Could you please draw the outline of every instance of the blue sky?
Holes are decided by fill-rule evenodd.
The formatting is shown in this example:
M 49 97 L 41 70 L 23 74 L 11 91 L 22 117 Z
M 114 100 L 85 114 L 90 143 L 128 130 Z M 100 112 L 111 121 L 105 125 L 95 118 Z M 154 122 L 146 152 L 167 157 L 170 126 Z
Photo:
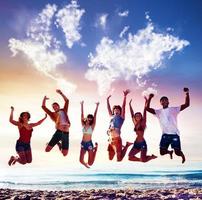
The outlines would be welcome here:
M 201 26 L 201 20 L 202 16 L 201 11 L 202 5 L 202 1 L 185 1 L 181 0 L 175 1 L 115 1 L 100 1 L 91 0 L 87 1 L 77 1 L 81 8 L 86 10 L 80 21 L 82 40 L 86 45 L 85 49 L 80 47 L 82 46 L 76 44 L 70 49 L 66 48 L 64 44 L 61 45 L 65 52 L 70 57 L 69 61 L 70 65 L 77 65 L 77 69 L 85 71 L 88 64 L 88 58 L 89 52 L 95 53 L 95 47 L 103 37 L 108 37 L 113 40 L 118 40 L 120 32 L 123 30 L 124 26 L 130 26 L 129 32 L 134 34 L 140 29 L 145 28 L 148 21 L 145 18 L 145 13 L 148 12 L 156 30 L 160 32 L 165 32 L 168 27 L 172 28 L 171 34 L 182 39 L 189 41 L 190 45 L 183 49 L 183 51 L 174 55 L 174 57 L 169 60 L 165 59 L 164 62 L 166 66 L 163 70 L 161 69 L 151 72 L 152 78 L 170 75 L 175 83 L 180 85 L 179 78 L 180 75 L 180 80 L 185 79 L 186 83 L 194 87 L 200 84 L 201 74 L 202 70 L 200 66 L 202 61 L 201 54 L 202 31 Z M 43 8 L 44 10 L 46 4 L 56 4 L 60 8 L 71 2 L 69 1 L 8 1 L 4 2 L 1 2 L 1 26 L 4 27 L 1 32 L 1 52 L 5 51 L 9 57 L 10 52 L 7 47 L 9 38 L 14 37 L 20 39 L 24 37 L 26 28 L 31 19 L 35 17 Z M 95 26 L 97 18 L 104 13 L 108 14 L 108 16 L 105 30 Z M 64 35 L 59 31 L 54 29 L 54 34 L 61 38 L 64 43 Z M 129 13 L 127 17 L 119 17 L 117 12 L 123 12 L 127 10 Z M 177 75 L 172 77 L 173 72 Z M 15 23 L 18 28 L 13 26 Z M 123 37 L 127 37 L 126 33 Z
M 168 1 L 152 0 L 122 0 L 117 1 L 103 0 L 84 0 L 77 1 L 78 8 L 73 11 L 85 11 L 79 19 L 72 24 L 79 23 L 70 31 L 63 32 L 62 27 L 67 28 L 69 24 L 55 26 L 56 19 L 61 20 L 57 15 L 64 7 L 71 4 L 70 0 L 66 1 L 34 0 L 36 1 L 17 0 L 9 1 L 0 1 L 0 23 L 1 29 L 0 36 L 0 86 L 0 97 L 3 103 L 1 105 L 0 121 L 6 124 L 6 127 L 1 127 L 1 131 L 8 141 L 5 145 L 6 151 L 10 153 L 11 143 L 14 139 L 15 129 L 8 123 L 9 109 L 10 105 L 17 107 L 16 116 L 22 110 L 30 110 L 33 115 L 33 119 L 38 119 L 43 113 L 40 106 L 43 95 L 47 94 L 57 100 L 54 90 L 59 87 L 70 95 L 72 103 L 70 117 L 72 116 L 72 132 L 79 133 L 78 119 L 75 119 L 74 113 L 79 113 L 79 103 L 83 98 L 89 105 L 85 110 L 94 110 L 94 102 L 99 99 L 101 103 L 101 110 L 98 114 L 104 122 L 97 125 L 100 129 L 95 134 L 105 133 L 108 126 L 108 122 L 105 103 L 107 94 L 112 93 L 113 101 L 119 103 L 122 90 L 128 87 L 132 90 L 130 98 L 135 98 L 135 109 L 142 110 L 143 102 L 142 92 L 157 92 L 157 95 L 151 105 L 159 108 L 159 98 L 163 95 L 168 95 L 174 105 L 182 104 L 184 100 L 182 89 L 185 86 L 189 87 L 191 92 L 191 107 L 181 114 L 180 121 L 180 127 L 183 133 L 186 152 L 191 152 L 191 158 L 200 157 L 201 153 L 191 147 L 195 146 L 200 148 L 201 134 L 201 110 L 202 58 L 201 54 L 202 50 L 202 1 L 198 0 L 172 0 Z M 43 22 L 39 17 L 43 10 L 47 14 L 47 4 L 52 5 L 53 16 Z M 153 116 L 149 115 L 148 130 L 160 134 L 157 122 L 153 123 Z M 72 46 L 67 47 L 65 39 L 65 33 L 70 37 L 75 37 L 75 32 L 80 35 L 80 39 L 71 39 Z M 42 33 L 51 37 L 51 48 L 44 44 L 48 41 L 47 37 L 36 42 L 36 38 Z M 160 135 L 154 135 L 156 140 L 151 142 L 151 149 L 157 152 Z M 51 137 L 47 134 L 46 139 L 39 137 L 39 145 L 35 143 L 37 150 L 41 151 L 42 145 Z M 126 122 L 125 130 L 133 130 L 131 120 L 128 115 Z M 53 132 L 52 122 L 48 119 L 46 123 L 48 132 Z M 40 28 L 46 26 L 51 29 L 44 33 Z M 33 39 L 25 33 L 32 28 L 30 33 L 34 34 Z M 56 48 L 54 38 L 61 44 Z M 100 21 L 101 17 L 106 22 L 101 25 Z M 47 25 L 47 20 L 51 20 L 51 27 Z M 43 132 L 46 128 L 42 124 L 42 129 L 37 129 Z M 36 18 L 42 25 L 36 23 Z M 75 134 L 74 139 L 80 138 Z M 148 135 L 148 142 L 152 139 Z M 39 32 L 34 33 L 33 28 Z M 18 53 L 12 57 L 13 52 Z M 58 7 L 53 9 L 53 4 Z M 104 141 L 108 141 L 103 135 Z M 138 76 L 140 72 L 142 79 Z

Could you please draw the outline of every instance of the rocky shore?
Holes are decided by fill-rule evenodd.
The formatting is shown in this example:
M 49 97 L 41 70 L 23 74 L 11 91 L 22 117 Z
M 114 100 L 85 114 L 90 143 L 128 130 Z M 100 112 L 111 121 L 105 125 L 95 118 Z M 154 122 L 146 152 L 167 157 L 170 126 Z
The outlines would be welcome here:
M 188 189 L 183 188 L 179 189 L 164 189 L 140 190 L 124 189 L 114 190 L 108 189 L 88 190 L 84 190 L 78 191 L 80 190 L 54 191 L 31 190 L 24 190 L 4 189 L 0 189 L 0 200 L 6 199 L 19 200 L 34 200 L 45 199 L 50 200 L 54 199 L 61 200 L 81 200 L 106 199 L 104 200 L 113 199 L 122 200 L 126 199 L 145 200 L 175 200 L 179 199 L 184 200 L 197 200 L 202 199 L 202 188 Z

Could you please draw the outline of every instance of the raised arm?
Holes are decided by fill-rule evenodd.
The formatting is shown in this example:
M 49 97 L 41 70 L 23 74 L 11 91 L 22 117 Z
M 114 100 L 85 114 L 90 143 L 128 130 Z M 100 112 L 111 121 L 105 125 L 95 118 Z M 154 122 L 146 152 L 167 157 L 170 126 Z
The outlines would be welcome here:
M 80 105 L 81 103 L 81 123 L 83 127 L 84 125 L 84 108 L 83 107 L 84 101 L 81 101 Z
M 108 112 L 111 118 L 112 114 L 113 116 L 112 112 L 109 100 L 111 97 L 111 96 L 110 94 L 107 98 L 107 106 Z
M 134 116 L 134 112 L 131 104 L 132 102 L 132 98 L 129 103 L 129 104 L 130 111 L 131 115 L 132 120 Z
M 37 122 L 35 123 L 30 123 L 30 126 L 33 127 L 40 125 L 47 117 L 47 114 L 44 115 L 46 116 Z
M 99 105 L 99 102 L 96 102 L 96 107 L 94 113 L 94 119 L 92 127 L 93 125 L 93 129 L 94 129 L 96 122 L 97 113 Z
M 126 99 L 127 95 L 131 92 L 130 91 L 128 88 L 127 90 L 123 91 L 124 95 L 122 107 L 122 113 L 121 114 L 122 118 L 125 118 L 125 113 Z
M 56 92 L 61 95 L 65 102 L 64 105 L 63 110 L 64 108 L 65 112 L 68 112 L 69 103 L 69 99 L 65 96 L 61 90 L 57 89 Z
M 13 116 L 14 108 L 15 107 L 11 106 L 11 111 L 9 120 L 11 124 L 12 123 L 14 125 L 18 126 L 19 124 L 19 122 L 18 122 L 14 120 L 13 121 Z
M 53 114 L 54 113 L 50 111 L 46 106 L 46 100 L 50 99 L 46 96 L 44 96 L 42 103 L 42 108 L 52 119 Z
M 146 96 L 144 96 L 145 102 L 145 104 L 143 112 L 143 119 L 145 122 L 145 124 L 147 119 L 146 112 L 146 108 L 148 100 Z
M 147 111 L 153 114 L 156 114 L 154 109 L 152 108 L 150 108 L 150 104 L 151 100 L 154 96 L 154 94 L 150 94 L 148 100 L 146 102 L 146 111 Z
M 184 110 L 185 109 L 190 106 L 190 102 L 189 89 L 188 88 L 184 88 L 185 96 L 186 94 L 185 99 L 185 103 L 181 105 L 180 111 Z

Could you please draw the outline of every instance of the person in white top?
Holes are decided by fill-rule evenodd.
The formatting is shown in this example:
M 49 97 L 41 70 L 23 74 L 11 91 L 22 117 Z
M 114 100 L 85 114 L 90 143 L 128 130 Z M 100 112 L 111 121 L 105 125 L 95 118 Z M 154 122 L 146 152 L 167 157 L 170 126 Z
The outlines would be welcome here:
M 172 159 L 173 150 L 168 150 L 169 144 L 174 150 L 176 155 L 182 157 L 182 163 L 186 162 L 185 161 L 185 157 L 181 149 L 180 137 L 180 133 L 177 126 L 177 116 L 179 112 L 190 106 L 189 88 L 184 88 L 184 91 L 186 95 L 185 99 L 185 103 L 180 106 L 176 107 L 169 107 L 169 101 L 167 97 L 165 96 L 161 97 L 160 102 L 163 108 L 161 109 L 156 109 L 150 108 L 150 104 L 151 100 L 154 96 L 153 94 L 150 94 L 146 104 L 146 110 L 151 113 L 155 115 L 159 120 L 160 125 L 162 130 L 162 137 L 160 143 L 160 154 L 162 155 L 169 154 L 171 159 Z

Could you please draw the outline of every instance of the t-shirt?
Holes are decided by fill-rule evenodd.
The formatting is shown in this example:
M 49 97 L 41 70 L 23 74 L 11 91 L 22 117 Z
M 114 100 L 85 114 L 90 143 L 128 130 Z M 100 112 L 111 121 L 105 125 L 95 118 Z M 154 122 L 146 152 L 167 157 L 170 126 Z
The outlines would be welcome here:
M 155 115 L 158 119 L 160 123 L 160 124 L 163 134 L 175 134 L 179 135 L 180 133 L 177 126 L 177 116 L 180 111 L 180 107 L 167 107 L 169 108 L 155 110 L 156 115 Z

